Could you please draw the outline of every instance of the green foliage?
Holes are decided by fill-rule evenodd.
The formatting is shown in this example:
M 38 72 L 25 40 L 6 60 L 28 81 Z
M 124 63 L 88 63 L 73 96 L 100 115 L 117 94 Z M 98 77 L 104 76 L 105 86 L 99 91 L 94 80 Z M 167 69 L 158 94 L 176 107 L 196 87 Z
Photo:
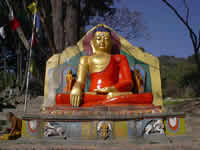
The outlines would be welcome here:
M 193 64 L 196 64 L 195 57 L 194 53 L 193 55 L 188 57 L 188 61 Z M 200 59 L 200 55 L 199 53 L 199 57 Z
M 186 72 L 188 73 L 184 74 L 180 81 L 180 86 L 182 87 L 186 87 L 186 93 L 184 93 L 190 96 L 200 96 L 199 90 L 200 88 L 200 74 L 197 70 L 193 70 L 190 72 Z
M 14 73 L 10 73 L 1 71 L 0 74 L 0 91 L 4 90 L 6 87 L 10 87 L 13 88 L 14 87 L 16 78 Z M 5 82 L 4 75 L 6 75 L 6 80 Z
M 199 96 L 200 82 L 199 77 L 200 75 L 198 71 L 197 72 L 197 68 L 196 64 L 191 62 L 191 57 L 190 55 L 187 59 L 181 58 L 177 58 L 173 56 L 160 56 L 159 59 L 160 59 L 161 73 L 162 89 L 164 98 L 165 97 L 192 97 Z

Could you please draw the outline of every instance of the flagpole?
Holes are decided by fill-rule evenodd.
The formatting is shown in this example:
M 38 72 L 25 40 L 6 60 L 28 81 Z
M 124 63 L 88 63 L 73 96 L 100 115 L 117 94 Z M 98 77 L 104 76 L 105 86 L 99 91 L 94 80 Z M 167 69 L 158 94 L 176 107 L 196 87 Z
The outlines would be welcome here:
M 24 112 L 25 114 L 27 110 L 27 106 L 28 94 L 29 83 L 30 71 L 30 66 L 32 54 L 32 48 L 34 36 L 35 24 L 36 20 L 35 22 L 36 18 L 36 13 L 34 14 L 33 25 L 32 31 L 31 42 L 29 52 L 28 66 L 27 79 L 26 86 L 25 97 Z
M 28 64 L 27 68 L 28 66 L 27 70 L 28 68 L 27 73 L 27 79 L 26 84 L 25 97 L 24 112 L 26 112 L 27 108 L 28 92 L 29 82 L 30 70 L 30 66 L 32 54 L 32 48 L 34 36 L 35 25 L 36 23 L 35 24 L 36 20 L 36 13 L 34 13 L 33 23 L 32 32 L 31 42 L 30 46 L 29 46 L 26 46 L 30 44 L 26 44 L 26 41 L 22 40 L 23 41 L 26 48 L 28 49 L 28 47 L 29 47 L 29 53 Z M 11 6 L 8 1 L 9 0 L 5 0 L 8 6 L 9 10 L 9 20 L 13 20 L 14 19 L 14 15 L 13 10 Z M 21 39 L 20 33 L 21 34 L 23 34 L 24 37 L 24 35 L 22 31 L 23 30 L 18 30 L 17 28 L 17 31 L 19 35 L 20 39 Z

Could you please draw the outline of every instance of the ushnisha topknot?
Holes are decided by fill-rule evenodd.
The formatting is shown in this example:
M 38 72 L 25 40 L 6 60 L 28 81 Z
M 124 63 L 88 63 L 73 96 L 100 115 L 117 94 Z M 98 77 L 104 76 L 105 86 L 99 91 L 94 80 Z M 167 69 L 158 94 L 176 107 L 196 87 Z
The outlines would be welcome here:
M 97 26 L 93 31 L 94 32 L 92 32 L 94 37 L 95 33 L 99 31 L 100 32 L 109 32 L 111 36 L 111 30 L 107 28 L 102 25 L 101 26 Z

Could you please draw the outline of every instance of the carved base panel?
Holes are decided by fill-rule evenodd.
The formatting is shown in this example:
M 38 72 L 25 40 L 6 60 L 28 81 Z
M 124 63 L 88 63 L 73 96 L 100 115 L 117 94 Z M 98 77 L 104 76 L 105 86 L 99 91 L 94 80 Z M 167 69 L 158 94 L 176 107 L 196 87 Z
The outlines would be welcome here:
M 105 140 L 110 139 L 117 139 L 119 138 L 132 139 L 138 136 L 153 135 L 173 135 L 182 134 L 185 132 L 184 119 L 184 113 L 166 113 L 161 111 L 160 107 L 149 108 L 153 106 L 146 106 L 141 107 L 137 106 L 137 111 L 134 107 L 125 110 L 121 108 L 106 108 L 96 108 L 96 111 L 89 110 L 85 108 L 85 110 L 79 110 L 75 109 L 67 110 L 63 111 L 71 114 L 60 113 L 44 114 L 46 113 L 38 114 L 24 114 L 23 119 L 23 137 L 37 137 L 35 138 L 47 137 L 60 136 L 64 138 L 81 139 L 86 139 L 84 140 L 93 139 L 101 139 Z M 61 110 L 57 110 L 58 112 Z
M 22 137 L 27 138 L 42 138 L 44 135 L 44 121 L 42 120 L 38 120 L 39 119 L 35 120 L 23 120 L 22 123 Z

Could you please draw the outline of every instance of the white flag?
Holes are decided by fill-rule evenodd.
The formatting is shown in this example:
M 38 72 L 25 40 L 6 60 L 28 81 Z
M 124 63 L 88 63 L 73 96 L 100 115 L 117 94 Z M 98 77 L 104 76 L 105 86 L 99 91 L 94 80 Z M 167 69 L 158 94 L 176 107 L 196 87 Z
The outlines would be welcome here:
M 10 21 L 14 20 L 14 13 L 12 8 L 8 1 L 9 0 L 6 0 L 7 6 L 8 4 L 9 12 L 9 19 Z
M 2 27 L 0 27 L 0 35 L 4 40 L 5 38 L 5 33 L 4 26 Z
M 10 21 L 14 20 L 14 14 L 12 9 L 9 9 L 9 19 Z

